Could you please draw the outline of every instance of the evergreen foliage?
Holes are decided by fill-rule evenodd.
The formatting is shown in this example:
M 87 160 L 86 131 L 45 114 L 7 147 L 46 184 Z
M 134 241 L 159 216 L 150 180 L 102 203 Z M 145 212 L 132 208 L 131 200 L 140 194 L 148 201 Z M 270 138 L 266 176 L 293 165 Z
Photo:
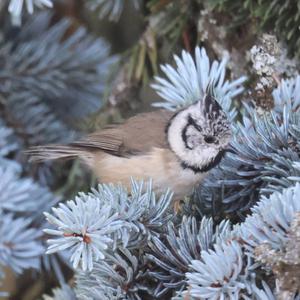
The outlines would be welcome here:
M 246 210 L 257 201 L 258 195 L 272 192 L 289 186 L 293 183 L 289 177 L 297 175 L 298 171 L 293 166 L 294 163 L 299 162 L 299 112 L 296 104 L 298 101 L 298 76 L 297 78 L 282 82 L 279 88 L 275 89 L 273 93 L 275 100 L 275 105 L 272 111 L 268 114 L 258 115 L 253 106 L 246 105 L 246 112 L 243 117 L 242 123 L 235 124 L 234 128 L 236 133 L 231 144 L 233 152 L 228 154 L 219 167 L 214 170 L 197 191 L 196 196 L 199 200 L 204 211 L 210 210 L 216 205 L 218 210 L 228 213 L 238 210 L 241 211 Z
M 137 10 L 140 8 L 142 0 L 88 0 L 87 5 L 89 9 L 98 11 L 99 18 L 103 18 L 107 17 L 111 21 L 118 21 L 122 13 L 125 4 L 129 4 L 129 3 Z
M 0 230 L 1 234 L 0 241 L 0 270 L 4 267 L 10 267 L 15 273 L 20 274 L 25 270 L 30 268 L 39 269 L 41 265 L 41 257 L 45 250 L 41 239 L 42 233 L 39 227 L 34 226 L 34 223 L 39 224 L 41 221 L 41 211 L 46 210 L 58 200 L 49 190 L 35 182 L 29 178 L 20 178 L 22 166 L 15 161 L 11 160 L 7 156 L 12 154 L 17 149 L 18 145 L 14 142 L 11 129 L 5 127 L 3 122 L 1 122 L 1 133 L 0 137 L 1 151 L 1 159 L 0 172 L 1 176 L 0 217 Z
M 31 220 L 29 219 L 20 218 L 14 219 L 12 214 L 1 214 L 0 228 L 1 232 L 0 233 L 1 257 L 0 264 L 3 266 L 9 266 L 15 273 L 22 273 L 24 269 L 33 268 L 39 269 L 40 265 L 40 257 L 44 250 L 44 248 L 39 240 L 41 236 L 40 230 L 29 227 Z
M 0 174 L 2 178 L 0 186 L 1 190 L 0 201 L 0 211 L 16 213 L 20 212 L 24 215 L 29 215 L 33 217 L 37 214 L 41 214 L 41 210 L 44 210 L 52 204 L 58 202 L 58 198 L 53 195 L 47 188 L 41 186 L 30 178 L 20 178 L 20 174 L 15 168 L 15 164 L 11 163 L 4 167 L 0 166 Z M 17 169 L 21 169 L 20 164 Z
M 207 3 L 214 9 L 229 15 L 231 19 L 230 27 L 244 25 L 254 20 L 258 23 L 258 29 L 266 31 L 274 30 L 279 37 L 287 42 L 291 51 L 295 52 L 299 55 L 300 40 L 299 35 L 300 27 L 299 29 L 300 7 L 297 1 L 290 0 L 283 3 L 275 0 L 260 1 L 252 0 L 240 3 L 228 0 L 207 0 Z
M 243 271 L 243 254 L 241 246 L 236 241 L 228 244 L 224 243 L 220 245 L 216 245 L 214 250 L 208 252 L 204 251 L 201 254 L 201 260 L 195 260 L 191 262 L 192 272 L 187 273 L 186 275 L 190 289 L 188 293 L 195 298 L 224 299 L 240 299 L 247 290 L 247 281 L 250 281 L 247 268 Z
M 11 15 L 12 19 L 12 22 L 16 25 L 20 25 L 22 20 L 22 11 L 25 5 L 27 11 L 29 14 L 33 14 L 35 5 L 37 7 L 52 7 L 53 3 L 52 4 L 52 0 L 9 0 L 9 3 L 8 10 Z
M 93 268 L 93 260 L 97 261 L 105 258 L 104 252 L 113 241 L 110 237 L 111 232 L 117 231 L 123 224 L 117 221 L 117 216 L 112 212 L 112 208 L 109 206 L 100 207 L 100 200 L 88 198 L 84 202 L 77 198 L 75 201 L 68 201 L 67 204 L 60 204 L 59 208 L 53 208 L 53 212 L 55 213 L 55 217 L 45 212 L 48 221 L 52 224 L 58 226 L 59 230 L 48 229 L 44 230 L 46 233 L 59 236 L 60 238 L 47 241 L 50 245 L 47 252 L 49 254 L 62 250 L 70 248 L 72 253 L 71 259 L 74 269 L 78 267 L 79 262 L 81 262 L 82 269 L 91 271 Z
M 173 112 L 203 98 L 210 90 L 231 121 L 233 134 L 229 150 L 219 165 L 211 170 L 206 178 L 196 189 L 193 197 L 183 198 L 181 208 L 175 214 L 172 193 L 166 186 L 164 193 L 156 193 L 151 180 L 144 182 L 133 179 L 128 190 L 122 185 L 100 184 L 82 192 L 78 191 L 80 183 L 68 193 L 72 181 L 77 182 L 77 174 L 76 163 L 57 168 L 47 163 L 35 167 L 28 162 L 23 153 L 29 146 L 68 141 L 80 134 L 79 123 L 93 114 L 97 118 L 99 108 L 105 109 L 102 116 L 127 105 L 105 100 L 110 83 L 109 76 L 117 56 L 110 56 L 110 45 L 104 39 L 92 36 L 78 21 L 57 14 L 56 1 L 46 0 L 7 0 L 0 5 L 0 102 L 0 297 L 10 297 L 1 286 L 8 268 L 22 280 L 22 275 L 42 277 L 48 293 L 53 286 L 53 277 L 57 286 L 44 300 L 119 300 L 167 300 L 230 299 L 265 300 L 284 299 L 299 300 L 300 289 L 298 282 L 300 261 L 299 254 L 300 201 L 300 75 L 282 79 L 280 74 L 267 74 L 272 83 L 264 96 L 272 105 L 268 110 L 259 109 L 252 100 L 257 90 L 252 89 L 253 82 L 263 82 L 263 74 L 254 73 L 262 80 L 236 76 L 227 54 L 220 60 L 211 55 L 215 45 L 205 49 L 196 36 L 208 4 L 214 8 L 213 13 L 221 12 L 232 16 L 233 29 L 255 17 L 261 21 L 262 31 L 274 23 L 275 31 L 288 42 L 292 51 L 299 46 L 299 5 L 289 1 L 282 5 L 275 1 L 248 1 L 241 3 L 225 0 L 187 1 L 180 5 L 174 1 L 107 0 L 83 0 L 82 7 L 87 15 L 94 11 L 101 17 L 117 22 L 130 4 L 138 11 L 143 3 L 149 24 L 134 50 L 137 58 L 136 71 L 124 68 L 121 72 L 136 73 L 145 78 L 146 65 L 150 65 L 156 75 L 151 86 L 162 99 L 150 104 Z M 121 91 L 133 82 L 117 79 L 116 90 Z M 267 46 L 255 62 L 262 65 L 260 58 L 268 52 Z M 160 60 L 164 60 L 160 74 L 155 66 Z M 174 53 L 173 59 L 166 61 L 171 49 Z M 53 7 L 51 12 L 36 9 Z M 171 41 L 164 53 L 165 40 Z M 41 275 L 45 270 L 51 279 Z
M 119 299 L 138 300 L 143 299 L 138 294 L 144 289 L 136 283 L 139 275 L 139 262 L 136 256 L 132 255 L 129 250 L 120 248 L 119 248 L 111 254 L 107 256 L 105 262 L 98 262 L 92 272 L 87 275 L 86 273 L 79 273 L 77 277 L 78 290 L 76 292 L 79 299 L 101 299 L 105 300 L 114 299 Z
M 182 50 L 182 59 L 175 55 L 174 57 L 177 67 L 176 69 L 169 65 L 161 66 L 162 70 L 168 78 L 168 80 L 160 77 L 155 77 L 157 83 L 152 85 L 152 86 L 165 101 L 160 103 L 155 103 L 155 106 L 162 107 L 169 110 L 175 110 L 193 103 L 203 98 L 209 87 L 213 89 L 215 96 L 219 101 L 223 109 L 228 113 L 230 118 L 233 119 L 237 113 L 232 106 L 232 98 L 242 92 L 244 88 L 240 85 L 246 80 L 245 76 L 231 82 L 225 81 L 226 64 L 228 60 L 228 57 L 224 57 L 221 62 L 216 61 L 210 62 L 209 57 L 208 57 L 204 48 L 195 47 L 195 61 L 188 52 Z
M 52 208 L 55 216 L 45 213 L 48 221 L 53 225 L 57 226 L 58 230 L 49 229 L 43 230 L 48 234 L 60 237 L 53 240 L 48 240 L 49 246 L 47 253 L 49 254 L 69 248 L 71 248 L 72 255 L 71 258 L 74 268 L 78 268 L 79 262 L 84 271 L 93 269 L 93 262 L 106 257 L 107 250 L 111 250 L 120 245 L 131 248 L 142 247 L 145 243 L 152 235 L 156 235 L 162 225 L 170 219 L 172 215 L 168 211 L 172 196 L 168 191 L 157 200 L 152 190 L 151 182 L 148 184 L 144 193 L 143 188 L 144 184 L 132 181 L 132 186 L 129 197 L 127 190 L 121 186 L 117 186 L 99 185 L 98 189 L 88 194 L 81 193 L 74 201 L 69 201 L 65 204 L 60 204 L 58 208 Z
M 69 286 L 65 284 L 63 284 L 61 288 L 54 288 L 52 292 L 53 296 L 44 295 L 43 300 L 63 300 L 61 299 L 68 300 L 75 300 L 77 299 L 75 294 L 72 288 Z
M 271 248 L 277 250 L 284 249 L 286 244 L 291 225 L 296 213 L 300 211 L 299 195 L 300 191 L 300 184 L 296 182 L 296 185 L 282 191 L 282 193 L 276 192 L 269 197 L 264 196 L 258 204 L 251 208 L 252 214 L 246 218 L 243 224 L 238 228 L 239 234 L 246 244 L 253 248 L 264 243 L 270 244 Z
M 44 12 L 33 17 L 15 35 L 13 41 L 4 40 L 0 49 L 1 68 L 0 75 L 0 93 L 3 97 L 4 108 L 10 120 L 18 124 L 18 134 L 25 137 L 27 144 L 32 145 L 57 142 L 62 139 L 71 138 L 72 128 L 78 119 L 82 118 L 101 107 L 101 101 L 110 66 L 115 59 L 108 57 L 109 47 L 105 40 L 87 35 L 85 28 L 79 28 L 67 38 L 64 38 L 71 23 L 66 18 L 50 27 L 51 14 Z M 24 116 L 23 111 L 28 112 Z
M 5 25 L 1 28 L 0 49 L 0 108 L 0 171 L 1 177 L 0 186 L 1 190 L 0 201 L 0 229 L 1 233 L 0 248 L 0 268 L 7 267 L 20 274 L 29 269 L 34 269 L 40 272 L 45 269 L 54 273 L 60 282 L 64 281 L 60 268 L 61 262 L 68 262 L 65 252 L 57 256 L 46 257 L 45 252 L 46 247 L 43 232 L 45 225 L 43 214 L 62 199 L 54 195 L 45 184 L 58 185 L 53 175 L 48 174 L 52 171 L 47 163 L 37 169 L 24 161 L 23 150 L 29 146 L 68 140 L 74 136 L 78 120 L 97 110 L 102 104 L 102 99 L 110 67 L 116 58 L 109 58 L 109 44 L 102 39 L 90 36 L 82 26 L 70 33 L 71 21 L 64 18 L 53 25 L 51 13 L 41 12 L 24 21 L 22 27 L 14 27 L 7 18 L 2 19 Z M 33 13 L 33 6 L 50 5 L 52 1 L 10 1 L 9 9 L 14 19 L 21 22 L 21 11 L 24 3 L 29 13 Z M 37 182 L 30 176 L 35 175 Z M 1 278 L 6 275 L 2 271 Z
M 212 219 L 208 219 L 204 217 L 199 225 L 197 224 L 197 220 L 194 218 L 184 216 L 180 225 L 177 229 L 172 222 L 168 224 L 168 230 L 163 240 L 161 237 L 153 237 L 149 244 L 151 251 L 147 256 L 148 260 L 158 267 L 158 270 L 154 269 L 148 273 L 160 282 L 155 292 L 155 296 L 159 297 L 166 293 L 170 289 L 182 290 L 186 285 L 185 273 L 190 270 L 190 265 L 193 260 L 200 259 L 202 250 L 207 250 L 213 247 L 213 245 L 221 239 L 224 239 L 230 233 L 230 227 L 228 222 L 222 222 L 214 231 Z

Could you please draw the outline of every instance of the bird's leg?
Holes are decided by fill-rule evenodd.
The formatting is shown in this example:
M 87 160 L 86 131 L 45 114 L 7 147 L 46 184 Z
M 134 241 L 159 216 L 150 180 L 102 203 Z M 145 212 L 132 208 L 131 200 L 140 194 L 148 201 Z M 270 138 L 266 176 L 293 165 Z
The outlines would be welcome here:
M 173 206 L 174 210 L 175 215 L 176 214 L 179 214 L 182 208 L 183 201 L 181 200 L 183 199 L 175 199 L 174 202 Z

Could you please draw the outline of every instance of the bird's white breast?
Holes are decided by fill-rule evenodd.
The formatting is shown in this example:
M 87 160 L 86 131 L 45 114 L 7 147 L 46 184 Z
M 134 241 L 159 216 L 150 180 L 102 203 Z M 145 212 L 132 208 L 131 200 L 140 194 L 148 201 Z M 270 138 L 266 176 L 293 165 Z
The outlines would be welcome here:
M 136 155 L 129 158 L 118 157 L 104 153 L 95 156 L 94 166 L 94 170 L 101 183 L 120 183 L 130 188 L 130 178 L 132 177 L 139 180 L 148 180 L 152 177 L 154 189 L 158 194 L 164 192 L 169 188 L 174 192 L 174 199 L 179 200 L 192 193 L 194 186 L 198 184 L 205 176 L 205 173 L 196 173 L 189 169 L 183 169 L 180 164 L 180 162 L 173 152 L 167 149 L 155 148 L 150 152 L 142 155 Z

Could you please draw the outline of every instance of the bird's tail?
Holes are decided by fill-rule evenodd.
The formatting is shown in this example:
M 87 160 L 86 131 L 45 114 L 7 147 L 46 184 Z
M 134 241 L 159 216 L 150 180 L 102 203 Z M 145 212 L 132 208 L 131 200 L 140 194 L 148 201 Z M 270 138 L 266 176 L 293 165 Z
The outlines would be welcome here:
M 40 162 L 50 160 L 64 159 L 65 160 L 69 159 L 73 159 L 77 157 L 81 158 L 83 161 L 88 162 L 92 157 L 91 158 L 91 153 L 89 152 L 85 149 L 71 145 L 62 145 L 55 144 L 51 145 L 39 146 L 33 147 L 25 151 L 25 155 L 26 154 L 30 157 L 30 161 L 35 162 Z

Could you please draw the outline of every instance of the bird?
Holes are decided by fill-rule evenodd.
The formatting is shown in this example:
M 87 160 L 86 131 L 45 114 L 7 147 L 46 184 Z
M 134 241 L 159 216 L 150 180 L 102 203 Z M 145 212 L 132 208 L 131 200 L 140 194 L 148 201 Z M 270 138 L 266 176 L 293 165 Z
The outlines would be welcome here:
M 192 194 L 194 187 L 204 179 L 210 170 L 218 165 L 226 153 L 232 134 L 229 120 L 214 96 L 210 93 L 206 93 L 204 97 L 189 105 L 174 112 L 166 110 L 159 110 L 138 114 L 128 119 L 122 124 L 112 125 L 90 134 L 76 141 L 63 145 L 55 144 L 35 147 L 27 151 L 33 161 L 40 161 L 62 159 L 71 159 L 78 158 L 93 171 L 100 183 L 109 184 L 121 184 L 129 190 L 132 178 L 138 180 L 152 180 L 153 188 L 156 193 L 164 193 L 168 187 L 173 193 L 173 199 L 178 202 L 185 197 Z

